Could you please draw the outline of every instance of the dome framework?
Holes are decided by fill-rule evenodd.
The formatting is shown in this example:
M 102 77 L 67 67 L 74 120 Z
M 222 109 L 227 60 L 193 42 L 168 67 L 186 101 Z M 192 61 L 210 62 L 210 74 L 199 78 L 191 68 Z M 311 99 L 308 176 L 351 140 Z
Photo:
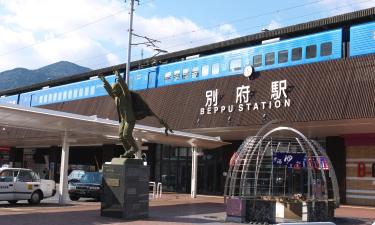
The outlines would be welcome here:
M 333 218 L 334 209 L 339 206 L 339 196 L 337 179 L 331 162 L 325 151 L 317 141 L 308 139 L 296 129 L 288 127 L 277 127 L 262 135 L 248 137 L 242 144 L 232 158 L 226 181 L 224 194 L 227 200 L 227 208 L 234 204 L 242 204 L 241 208 L 247 212 L 241 213 L 246 216 L 246 221 L 275 222 L 277 218 L 287 219 L 288 215 L 292 218 L 304 221 L 325 221 Z

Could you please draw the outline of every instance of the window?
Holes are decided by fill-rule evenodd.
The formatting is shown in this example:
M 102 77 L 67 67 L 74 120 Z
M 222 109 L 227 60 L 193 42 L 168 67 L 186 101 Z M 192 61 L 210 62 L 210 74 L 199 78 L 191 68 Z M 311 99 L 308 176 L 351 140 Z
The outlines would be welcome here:
M 275 53 L 273 52 L 271 53 L 267 53 L 265 56 L 265 65 L 273 65 L 275 62 Z
M 189 77 L 189 69 L 183 69 L 182 78 L 183 79 L 188 79 Z
M 57 93 L 56 91 L 53 95 L 53 101 L 54 103 L 57 99 Z
M 262 55 L 255 55 L 253 58 L 253 65 L 254 67 L 258 67 L 262 66 Z
M 230 61 L 229 68 L 230 71 L 234 71 L 241 70 L 242 66 L 242 60 L 240 59 L 234 59 Z
M 278 63 L 286 63 L 288 60 L 288 50 L 281 50 L 283 51 L 279 51 L 278 54 Z
M 73 98 L 76 98 L 78 95 L 78 89 L 74 89 L 73 94 Z
M 84 96 L 88 96 L 89 94 L 89 87 L 85 87 Z
M 95 86 L 91 86 L 90 89 L 90 95 L 94 95 L 95 93 Z
M 40 182 L 40 178 L 38 174 L 34 172 L 31 172 L 31 174 L 33 182 Z
M 40 96 L 39 99 L 39 104 L 42 104 L 43 102 L 43 96 Z
M 47 103 L 48 99 L 48 96 L 46 95 L 44 95 L 43 99 L 43 103 Z
M 216 75 L 219 74 L 219 67 L 220 69 L 219 63 L 214 63 L 216 64 L 213 64 L 211 69 L 212 71 L 212 75 Z
M 67 97 L 67 91 L 65 91 L 64 90 L 62 99 L 65 100 Z
M 17 181 L 20 182 L 32 182 L 33 180 L 33 178 L 30 171 L 20 170 L 20 171 L 17 177 Z
M 0 174 L 0 182 L 13 182 L 13 171 L 11 170 L 3 170 Z
M 292 61 L 294 61 L 301 60 L 302 58 L 302 48 L 298 47 L 300 48 L 293 48 L 292 51 Z
M 73 94 L 72 90 L 69 90 L 68 93 L 68 99 L 71 99 Z
M 175 72 L 174 70 L 173 78 L 174 76 L 174 80 L 179 80 L 180 78 L 180 70 L 176 70 Z
M 327 56 L 332 54 L 332 43 L 330 42 L 324 42 L 326 43 L 322 43 L 320 46 L 320 56 Z
M 83 88 L 80 88 L 79 91 L 78 95 L 80 96 L 78 97 L 82 97 L 83 95 Z
M 197 78 L 199 75 L 199 68 L 197 67 L 193 67 L 192 72 L 192 78 Z
M 202 68 L 202 76 L 207 76 L 209 73 L 209 66 L 207 65 L 203 65 Z
M 62 92 L 58 92 L 58 101 L 61 101 L 62 97 Z
M 165 72 L 165 81 L 169 81 L 171 78 L 171 72 L 167 72 L 166 74 Z
M 307 46 L 306 49 L 306 59 L 308 59 L 315 58 L 316 56 L 316 52 L 317 48 L 316 50 L 316 45 L 309 45 L 311 46 Z
M 230 71 L 236 71 L 241 70 L 242 66 L 242 60 L 240 59 L 234 59 L 230 61 Z
M 52 102 L 52 95 L 51 92 L 48 96 L 48 102 Z

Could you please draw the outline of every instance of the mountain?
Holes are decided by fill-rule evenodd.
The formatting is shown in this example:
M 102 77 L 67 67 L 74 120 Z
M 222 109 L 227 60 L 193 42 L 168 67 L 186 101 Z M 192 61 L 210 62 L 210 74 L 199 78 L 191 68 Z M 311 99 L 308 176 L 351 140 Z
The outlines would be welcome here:
M 91 71 L 90 68 L 83 67 L 73 63 L 65 61 L 61 61 L 35 70 L 30 70 L 23 68 L 16 68 L 11 70 L 5 71 L 0 73 L 0 91 L 21 87 L 28 86 L 34 84 L 43 82 L 48 80 L 52 80 L 64 77 Z

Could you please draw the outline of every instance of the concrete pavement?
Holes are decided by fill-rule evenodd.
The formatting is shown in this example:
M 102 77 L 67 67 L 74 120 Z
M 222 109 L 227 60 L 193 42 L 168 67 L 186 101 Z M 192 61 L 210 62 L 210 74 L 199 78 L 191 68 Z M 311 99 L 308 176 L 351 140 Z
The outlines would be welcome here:
M 150 205 L 149 218 L 145 220 L 129 221 L 103 217 L 100 216 L 100 203 L 87 199 L 81 200 L 77 202 L 68 201 L 67 205 L 63 206 L 57 205 L 57 198 L 44 200 L 40 205 L 34 206 L 30 206 L 25 200 L 15 205 L 10 205 L 3 202 L 0 203 L 0 225 L 98 225 L 102 224 L 119 225 L 130 224 L 135 225 L 144 224 L 148 225 L 169 224 L 224 224 L 225 217 L 225 207 L 222 197 L 206 196 L 199 196 L 195 199 L 191 199 L 189 194 L 164 194 L 161 199 L 154 199 L 150 201 Z M 375 208 L 367 207 L 343 206 L 336 210 L 336 218 L 334 222 L 339 225 L 371 225 L 375 220 Z M 235 223 L 225 223 L 230 225 Z

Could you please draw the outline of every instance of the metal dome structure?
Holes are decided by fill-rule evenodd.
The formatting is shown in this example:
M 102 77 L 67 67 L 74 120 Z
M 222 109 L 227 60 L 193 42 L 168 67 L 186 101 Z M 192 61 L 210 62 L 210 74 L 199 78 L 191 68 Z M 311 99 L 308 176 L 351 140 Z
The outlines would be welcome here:
M 248 137 L 242 144 L 231 160 L 225 186 L 225 194 L 228 204 L 242 204 L 243 215 L 246 217 L 246 221 L 275 222 L 277 218 L 287 219 L 288 217 L 304 221 L 322 221 L 332 219 L 334 210 L 339 204 L 339 197 L 337 179 L 330 160 L 325 151 L 318 142 L 308 139 L 298 130 L 288 127 L 277 127 L 262 135 Z

